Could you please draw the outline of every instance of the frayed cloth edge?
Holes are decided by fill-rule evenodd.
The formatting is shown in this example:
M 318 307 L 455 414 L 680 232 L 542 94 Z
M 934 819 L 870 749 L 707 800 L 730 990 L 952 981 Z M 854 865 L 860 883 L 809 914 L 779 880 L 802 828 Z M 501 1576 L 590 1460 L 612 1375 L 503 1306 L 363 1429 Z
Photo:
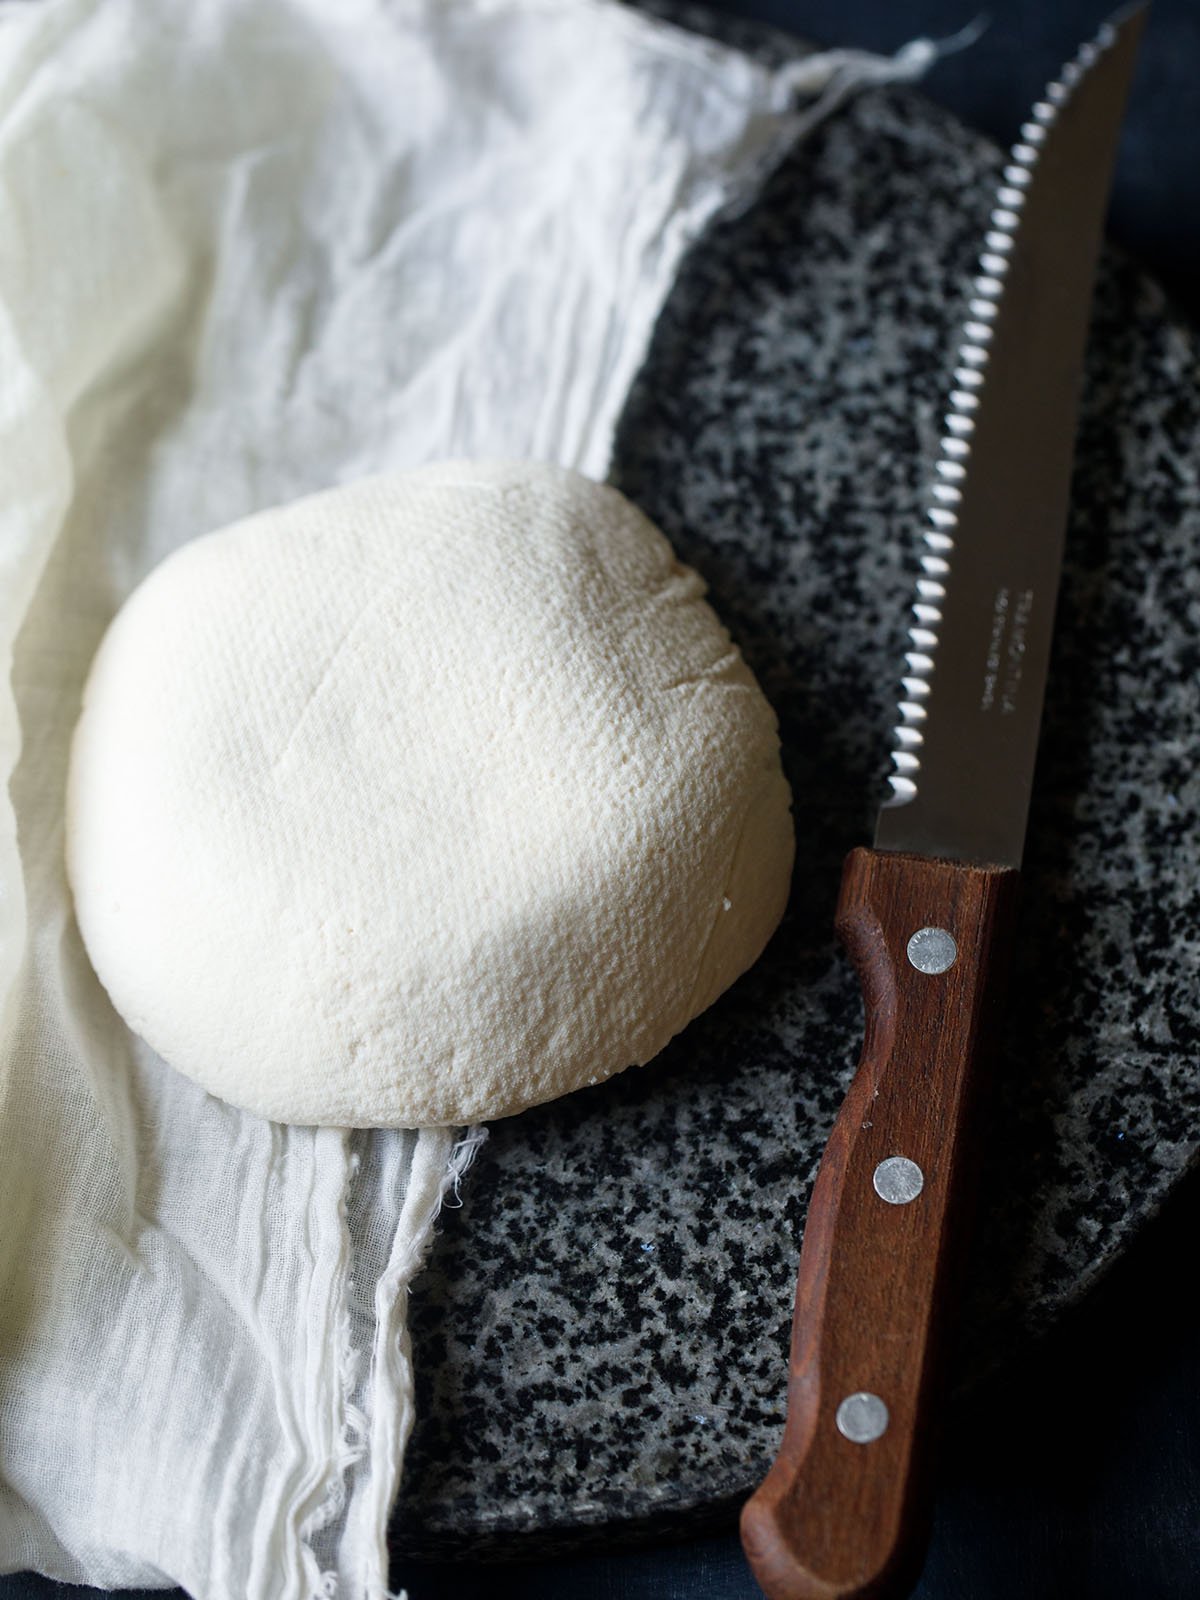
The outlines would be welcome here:
M 388 1525 L 400 1483 L 405 1452 L 415 1418 L 415 1380 L 407 1313 L 409 1287 L 423 1265 L 435 1235 L 435 1225 L 443 1206 L 460 1204 L 460 1184 L 487 1137 L 487 1128 L 478 1125 L 462 1131 L 443 1128 L 418 1130 L 406 1191 L 387 1266 L 376 1284 L 374 1299 L 375 1335 L 361 1415 L 363 1431 L 341 1481 L 350 1485 L 345 1498 L 345 1524 L 338 1551 L 337 1571 L 322 1574 L 313 1600 L 329 1600 L 337 1593 L 349 1600 L 404 1600 L 404 1590 L 395 1593 L 388 1588 Z

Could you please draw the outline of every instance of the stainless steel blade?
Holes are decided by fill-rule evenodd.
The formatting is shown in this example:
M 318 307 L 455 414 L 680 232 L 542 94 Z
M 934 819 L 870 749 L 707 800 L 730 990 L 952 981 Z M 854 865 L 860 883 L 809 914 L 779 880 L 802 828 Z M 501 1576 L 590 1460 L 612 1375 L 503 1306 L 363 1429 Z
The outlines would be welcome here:
M 1023 849 L 1066 524 L 1080 385 L 1095 266 L 1121 122 L 1146 6 L 1115 17 L 1069 65 L 1036 105 L 1005 168 L 970 305 L 933 494 L 895 752 L 894 796 L 880 809 L 876 847 L 980 864 L 1019 866 Z

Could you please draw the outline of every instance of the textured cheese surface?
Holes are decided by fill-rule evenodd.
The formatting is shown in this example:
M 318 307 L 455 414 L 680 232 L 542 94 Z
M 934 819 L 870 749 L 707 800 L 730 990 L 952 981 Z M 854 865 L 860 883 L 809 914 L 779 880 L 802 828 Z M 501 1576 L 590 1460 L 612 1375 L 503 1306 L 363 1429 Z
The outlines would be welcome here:
M 784 910 L 793 854 L 792 825 L 774 715 L 737 650 L 660 532 L 617 491 L 556 467 L 452 462 L 342 487 L 248 519 L 175 552 L 136 590 L 110 627 L 93 665 L 73 746 L 67 809 L 67 859 L 78 919 L 91 959 L 117 1010 L 171 1065 L 230 1102 L 280 1121 L 341 1125 L 442 1126 L 504 1116 L 648 1060 L 755 960 Z

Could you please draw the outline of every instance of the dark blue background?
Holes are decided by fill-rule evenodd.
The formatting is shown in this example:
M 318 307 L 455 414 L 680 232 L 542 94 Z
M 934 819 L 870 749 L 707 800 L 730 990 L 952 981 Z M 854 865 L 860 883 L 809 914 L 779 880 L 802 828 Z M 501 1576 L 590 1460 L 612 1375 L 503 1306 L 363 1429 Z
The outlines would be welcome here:
M 1116 7 L 1112 0 L 848 0 L 706 0 L 712 10 L 765 21 L 819 42 L 860 47 L 890 53 L 912 37 L 948 38 L 978 15 L 990 18 L 986 31 L 969 49 L 938 61 L 922 82 L 922 91 L 1004 145 L 1011 145 L 1034 100 L 1058 68 Z M 1200 0 L 1152 0 L 1116 170 L 1110 232 L 1152 270 L 1195 321 L 1200 315 Z
M 913 1600 L 1200 1600 L 1200 1339 L 1192 1306 L 1200 1236 L 1200 1182 L 1190 1180 L 1107 1282 L 1040 1347 L 1017 1353 L 1003 1372 L 954 1409 L 941 1456 L 933 1544 Z M 1194 322 L 1200 313 L 1200 0 L 1156 0 L 1146 34 L 1117 173 L 1110 227 L 1113 236 L 1154 271 Z M 718 1527 L 685 1545 L 525 1565 L 405 1569 L 410 1600 L 747 1600 L 758 1595 L 732 1529 Z M 939 62 L 924 83 L 925 92 L 1004 144 L 1011 141 L 1042 85 L 1110 10 L 1094 0 L 991 0 L 989 31 L 968 51 Z M 714 8 L 764 20 L 819 41 L 892 51 L 910 37 L 952 35 L 982 9 L 967 0 L 713 0 Z M 96 1593 L 26 1577 L 0 1578 L 0 1600 L 68 1600 Z

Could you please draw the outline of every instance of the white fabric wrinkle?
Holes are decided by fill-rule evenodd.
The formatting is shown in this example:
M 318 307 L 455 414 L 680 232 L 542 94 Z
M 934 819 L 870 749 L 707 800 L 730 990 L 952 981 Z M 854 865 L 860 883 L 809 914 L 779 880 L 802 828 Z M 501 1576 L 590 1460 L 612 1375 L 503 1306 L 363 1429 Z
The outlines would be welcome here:
M 459 1186 L 487 1136 L 487 1129 L 475 1126 L 455 1141 L 454 1130 L 436 1130 L 423 1153 L 419 1147 L 405 1203 L 405 1210 L 388 1267 L 376 1290 L 375 1312 L 377 1332 L 371 1365 L 388 1369 L 387 1387 L 397 1398 L 393 1408 L 375 1408 L 368 1460 L 368 1490 L 359 1503 L 364 1521 L 385 1520 L 398 1492 L 404 1452 L 415 1420 L 415 1386 L 411 1338 L 406 1315 L 409 1289 L 431 1247 L 434 1225 L 448 1193 L 458 1197 Z M 388 1575 L 386 1559 L 370 1574 L 367 1586 L 368 1600 L 389 1600 Z

